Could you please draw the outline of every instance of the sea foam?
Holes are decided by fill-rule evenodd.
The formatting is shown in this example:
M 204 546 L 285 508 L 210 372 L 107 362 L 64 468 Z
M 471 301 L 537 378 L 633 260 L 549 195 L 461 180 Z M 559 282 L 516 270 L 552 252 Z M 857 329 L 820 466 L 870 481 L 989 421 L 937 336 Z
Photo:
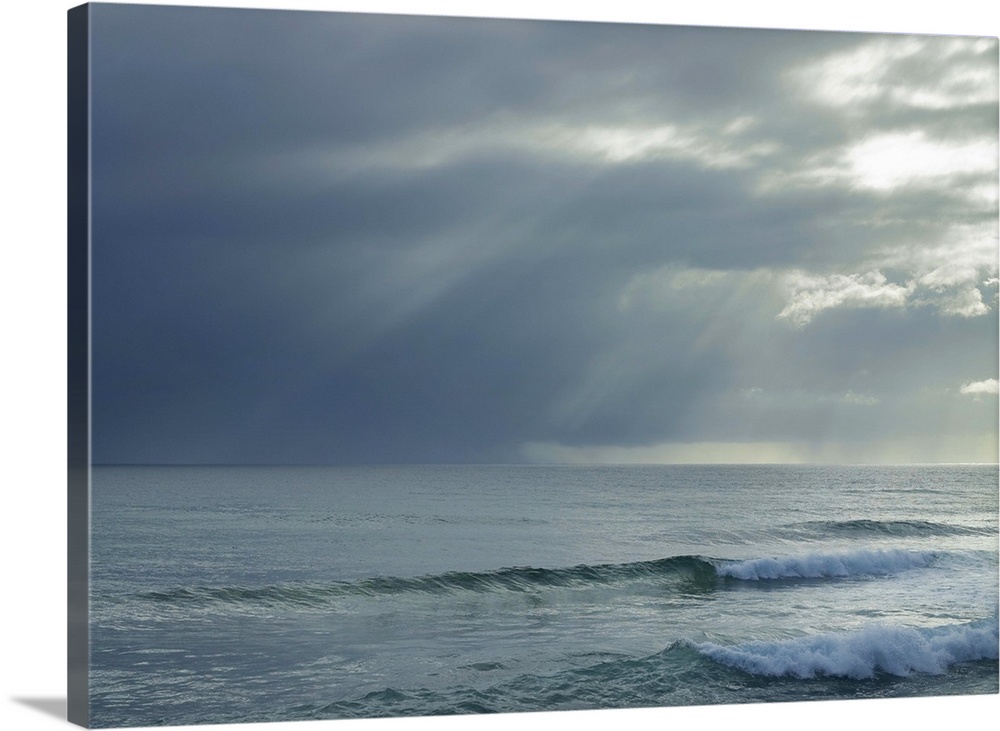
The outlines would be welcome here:
M 928 566 L 933 560 L 935 555 L 929 552 L 894 550 L 857 550 L 841 553 L 819 553 L 794 556 L 757 558 L 743 561 L 716 564 L 717 575 L 744 580 L 761 580 L 795 578 L 814 578 L 887 575 L 903 570 Z
M 941 674 L 950 666 L 957 663 L 998 658 L 998 627 L 996 618 L 969 623 L 929 628 L 918 628 L 895 626 L 874 626 L 851 632 L 825 634 L 782 641 L 752 642 L 734 646 L 722 646 L 710 642 L 692 645 L 698 652 L 715 661 L 756 675 L 810 678 L 821 676 L 834 676 L 858 679 L 872 678 L 878 673 L 905 676 L 915 673 Z

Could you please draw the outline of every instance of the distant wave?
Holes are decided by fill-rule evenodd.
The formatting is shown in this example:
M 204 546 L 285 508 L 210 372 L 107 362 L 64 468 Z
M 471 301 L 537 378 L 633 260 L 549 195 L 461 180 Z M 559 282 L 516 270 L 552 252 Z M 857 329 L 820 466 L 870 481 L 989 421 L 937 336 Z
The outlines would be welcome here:
M 139 593 L 139 599 L 169 603 L 250 603 L 274 606 L 305 607 L 326 605 L 338 597 L 388 595 L 406 593 L 443 594 L 458 592 L 530 592 L 545 588 L 581 589 L 632 582 L 661 582 L 679 592 L 702 593 L 722 587 L 727 580 L 751 581 L 880 576 L 930 564 L 934 557 L 930 552 L 892 551 L 857 551 L 835 554 L 810 554 L 799 556 L 758 558 L 740 561 L 685 555 L 654 560 L 619 564 L 580 565 L 568 568 L 513 567 L 483 572 L 453 572 L 415 577 L 375 577 L 352 581 L 306 584 L 281 584 L 256 587 L 182 587 Z
M 889 521 L 862 519 L 836 521 L 813 521 L 797 524 L 793 528 L 804 528 L 821 535 L 838 534 L 857 534 L 863 536 L 879 535 L 897 537 L 948 536 L 965 535 L 992 535 L 995 531 L 989 528 L 979 528 L 918 520 L 893 520 Z
M 702 655 L 714 661 L 755 675 L 770 676 L 790 676 L 803 679 L 827 676 L 866 679 L 881 673 L 902 676 L 918 673 L 941 674 L 954 664 L 979 660 L 998 659 L 998 627 L 996 618 L 969 623 L 931 628 L 917 628 L 894 626 L 875 626 L 851 632 L 834 633 L 774 642 L 752 642 L 731 646 L 703 643 L 691 645 Z
M 681 556 L 657 560 L 619 564 L 581 565 L 569 568 L 554 568 L 514 567 L 482 572 L 452 572 L 411 578 L 397 577 L 377 577 L 348 582 L 334 582 L 327 584 L 291 584 L 260 587 L 193 587 L 141 593 L 141 598 L 170 602 L 202 601 L 285 603 L 304 605 L 321 603 L 338 596 L 368 596 L 405 593 L 422 593 L 439 594 L 460 591 L 485 592 L 505 591 L 524 592 L 546 587 L 583 588 L 646 578 L 684 578 L 714 582 L 717 576 L 715 566 L 705 559 L 694 556 Z
M 719 563 L 716 568 L 719 575 L 744 580 L 768 580 L 798 578 L 821 578 L 861 576 L 882 576 L 913 568 L 928 566 L 934 559 L 934 553 L 902 550 L 856 550 L 842 553 L 815 553 L 795 556 L 758 558 L 744 561 Z

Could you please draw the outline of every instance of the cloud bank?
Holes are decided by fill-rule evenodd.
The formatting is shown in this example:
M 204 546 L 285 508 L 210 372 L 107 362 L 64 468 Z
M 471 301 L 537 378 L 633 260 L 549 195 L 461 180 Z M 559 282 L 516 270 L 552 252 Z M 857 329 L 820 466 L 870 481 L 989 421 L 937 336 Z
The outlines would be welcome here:
M 997 40 L 273 11 L 98 5 L 93 22 L 93 456 L 96 462 L 493 462 L 551 460 L 839 461 L 913 459 L 996 461 L 996 405 L 964 397 L 953 384 L 987 389 L 997 361 Z

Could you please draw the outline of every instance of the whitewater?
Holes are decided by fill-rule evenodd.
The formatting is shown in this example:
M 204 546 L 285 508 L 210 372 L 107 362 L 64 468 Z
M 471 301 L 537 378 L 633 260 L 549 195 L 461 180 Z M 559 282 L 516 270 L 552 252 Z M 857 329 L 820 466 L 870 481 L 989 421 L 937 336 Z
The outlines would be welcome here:
M 994 693 L 998 692 L 998 515 L 996 466 L 757 466 L 94 467 L 92 476 L 91 699 L 94 726 L 122 726 L 555 710 Z

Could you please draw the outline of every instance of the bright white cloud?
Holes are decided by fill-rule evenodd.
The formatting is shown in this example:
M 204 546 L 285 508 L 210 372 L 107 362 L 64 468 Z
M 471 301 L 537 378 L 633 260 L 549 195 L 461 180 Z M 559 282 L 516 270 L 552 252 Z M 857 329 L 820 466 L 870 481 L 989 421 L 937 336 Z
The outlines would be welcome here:
M 958 175 L 988 173 L 995 173 L 997 164 L 997 140 L 977 140 L 969 142 L 950 142 L 930 139 L 922 132 L 895 133 L 873 135 L 845 149 L 838 171 L 833 171 L 834 176 L 846 176 L 851 184 L 879 191 L 885 191 L 904 185 L 939 182 Z
M 908 244 L 889 247 L 858 266 L 859 274 L 822 274 L 793 271 L 785 275 L 786 305 L 778 316 L 800 326 L 807 324 L 821 311 L 836 308 L 880 308 L 929 307 L 946 316 L 979 317 L 993 312 L 997 301 L 998 271 L 998 252 L 994 223 L 950 227 L 936 243 Z M 897 282 L 890 282 L 883 273 L 884 269 L 902 272 Z
M 789 294 L 788 303 L 778 316 L 800 326 L 807 324 L 820 312 L 834 308 L 903 308 L 912 291 L 910 287 L 892 283 L 879 271 L 875 270 L 864 273 L 852 274 L 813 275 L 800 271 L 793 271 L 786 275 L 786 285 Z
M 997 102 L 996 40 L 986 38 L 938 38 L 907 36 L 877 38 L 847 51 L 834 54 L 798 68 L 790 74 L 794 83 L 801 86 L 810 98 L 823 105 L 840 108 L 852 114 L 866 113 L 871 105 L 880 103 L 909 108 L 940 109 Z M 912 63 L 917 56 L 922 63 Z
M 994 132 L 975 136 L 950 136 L 938 129 L 934 136 L 914 129 L 903 120 L 911 110 L 958 110 L 971 105 L 997 104 L 997 41 L 990 38 L 948 38 L 898 36 L 869 39 L 855 47 L 796 66 L 787 75 L 792 93 L 799 99 L 836 110 L 856 132 L 838 146 L 815 150 L 786 167 L 772 166 L 759 180 L 760 193 L 779 193 L 793 186 L 836 186 L 888 195 L 902 187 L 933 189 L 949 196 L 959 196 L 979 210 L 995 210 L 997 198 L 997 140 Z M 864 133 L 865 124 L 858 118 L 871 115 L 884 120 L 887 107 L 901 112 L 899 127 Z
M 816 275 L 795 271 L 786 274 L 787 304 L 777 316 L 799 326 L 805 326 L 821 312 L 835 308 L 858 309 L 897 309 L 909 306 L 932 306 L 942 314 L 969 318 L 990 314 L 992 306 L 986 303 L 977 284 L 975 269 L 967 277 L 953 281 L 943 278 L 938 271 L 934 271 L 901 284 L 890 282 L 878 269 L 863 273 L 848 274 Z
M 963 394 L 969 394 L 973 395 L 988 394 L 995 395 L 1000 394 L 1000 382 L 996 379 L 987 379 L 982 381 L 970 382 L 963 385 L 959 391 Z
M 890 267 L 908 272 L 911 277 L 913 293 L 911 303 L 917 306 L 933 306 L 946 315 L 973 317 L 989 314 L 994 297 L 988 295 L 997 287 L 998 255 L 994 223 L 982 225 L 954 226 L 948 231 L 943 240 L 934 245 L 911 245 L 892 247 L 874 260 L 877 267 Z M 983 301 L 986 292 L 989 302 Z
M 854 49 L 825 57 L 814 63 L 801 66 L 790 74 L 794 80 L 802 85 L 816 101 L 831 106 L 843 107 L 876 100 L 887 93 L 882 79 L 887 69 L 896 62 L 912 56 L 921 51 L 925 46 L 919 39 L 912 37 L 901 37 L 897 39 L 882 39 L 866 43 Z
M 968 318 L 986 315 L 991 311 L 990 306 L 983 301 L 981 292 L 976 287 L 969 285 L 949 291 L 945 296 L 939 296 L 929 303 L 935 304 L 943 314 Z M 924 300 L 917 303 L 923 304 L 928 300 Z
M 749 293 L 782 290 L 785 303 L 777 317 L 802 328 L 821 313 L 833 309 L 900 309 L 908 307 L 931 307 L 944 316 L 977 317 L 994 312 L 998 286 L 996 252 L 987 242 L 974 244 L 960 239 L 935 247 L 899 247 L 867 263 L 862 272 L 822 274 L 796 270 L 771 270 L 735 271 L 676 266 L 668 266 L 634 275 L 623 288 L 617 300 L 618 312 L 645 311 L 688 311 L 694 308 L 707 308 L 715 312 L 721 307 L 731 315 L 733 306 L 743 306 Z M 882 273 L 882 267 L 902 270 L 907 278 L 893 283 Z
M 961 196 L 969 205 L 979 209 L 993 209 L 997 198 L 996 182 L 998 147 L 996 137 L 964 140 L 933 139 L 921 131 L 895 131 L 875 134 L 849 142 L 838 148 L 821 151 L 806 157 L 794 168 L 769 170 L 761 175 L 758 188 L 761 193 L 780 192 L 790 187 L 801 186 L 817 187 L 836 186 L 888 195 L 901 188 L 935 189 L 951 195 Z M 956 180 L 962 180 L 962 187 L 955 186 Z

